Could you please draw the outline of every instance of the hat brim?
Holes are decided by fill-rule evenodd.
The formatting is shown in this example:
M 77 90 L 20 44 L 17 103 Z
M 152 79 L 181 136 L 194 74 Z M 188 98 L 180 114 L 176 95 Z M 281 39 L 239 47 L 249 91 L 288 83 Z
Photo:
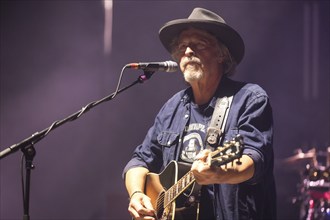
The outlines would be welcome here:
M 237 63 L 240 63 L 243 58 L 245 50 L 244 42 L 239 34 L 231 27 L 224 23 L 220 23 L 215 21 L 195 19 L 179 19 L 168 22 L 159 30 L 159 37 L 162 43 L 167 50 L 171 53 L 171 46 L 173 39 L 179 36 L 182 31 L 189 28 L 195 28 L 204 30 L 212 34 L 221 42 L 228 47 L 229 51 L 235 59 Z

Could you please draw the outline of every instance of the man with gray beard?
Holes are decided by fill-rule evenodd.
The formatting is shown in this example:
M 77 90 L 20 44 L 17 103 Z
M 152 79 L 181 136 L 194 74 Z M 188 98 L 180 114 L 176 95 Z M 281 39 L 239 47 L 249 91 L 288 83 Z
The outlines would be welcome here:
M 153 125 L 149 130 L 143 142 L 135 150 L 131 159 L 124 169 L 125 184 L 130 198 L 128 210 L 133 219 L 199 219 L 203 220 L 218 219 L 276 219 L 276 195 L 273 171 L 273 151 L 272 144 L 273 128 L 272 111 L 267 94 L 261 87 L 255 84 L 234 81 L 229 78 L 244 56 L 244 43 L 240 35 L 218 15 L 208 10 L 201 8 L 195 8 L 187 19 L 176 19 L 165 24 L 159 31 L 159 36 L 162 43 L 178 63 L 189 88 L 180 91 L 167 101 L 158 114 Z M 225 99 L 227 104 L 225 111 L 218 111 L 218 107 Z M 178 168 L 185 167 L 187 175 L 177 173 Z M 214 127 L 214 117 L 218 117 L 220 122 L 218 127 Z M 219 150 L 221 159 L 214 160 L 217 151 Z M 239 153 L 235 151 L 237 146 L 243 147 Z

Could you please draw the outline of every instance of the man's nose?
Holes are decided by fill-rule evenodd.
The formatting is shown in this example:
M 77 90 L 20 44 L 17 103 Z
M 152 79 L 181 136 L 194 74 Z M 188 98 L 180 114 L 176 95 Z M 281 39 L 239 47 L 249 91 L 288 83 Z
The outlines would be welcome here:
M 185 49 L 185 54 L 186 56 L 190 56 L 195 55 L 195 53 L 192 49 L 191 47 L 187 46 L 186 51 Z

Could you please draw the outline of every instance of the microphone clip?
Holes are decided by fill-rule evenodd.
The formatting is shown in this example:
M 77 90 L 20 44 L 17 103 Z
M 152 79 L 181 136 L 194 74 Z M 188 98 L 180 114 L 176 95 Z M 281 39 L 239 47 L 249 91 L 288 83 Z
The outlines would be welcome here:
M 138 81 L 141 83 L 143 83 L 151 78 L 151 76 L 156 72 L 154 71 L 144 70 L 144 72 L 143 70 L 144 74 L 139 76 Z

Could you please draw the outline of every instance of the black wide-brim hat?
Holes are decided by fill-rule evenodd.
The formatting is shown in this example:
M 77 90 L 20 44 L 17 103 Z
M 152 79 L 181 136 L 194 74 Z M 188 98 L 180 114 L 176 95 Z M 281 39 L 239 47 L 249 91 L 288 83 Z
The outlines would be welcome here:
M 201 8 L 195 8 L 187 19 L 178 19 L 170 21 L 164 24 L 159 31 L 159 37 L 162 43 L 167 50 L 171 53 L 171 45 L 173 40 L 184 30 L 192 27 L 193 28 L 204 30 L 212 34 L 222 43 L 227 46 L 227 47 L 237 63 L 240 63 L 243 58 L 244 54 L 245 48 L 243 40 L 239 34 L 233 28 L 226 24 L 223 18 L 211 11 Z

